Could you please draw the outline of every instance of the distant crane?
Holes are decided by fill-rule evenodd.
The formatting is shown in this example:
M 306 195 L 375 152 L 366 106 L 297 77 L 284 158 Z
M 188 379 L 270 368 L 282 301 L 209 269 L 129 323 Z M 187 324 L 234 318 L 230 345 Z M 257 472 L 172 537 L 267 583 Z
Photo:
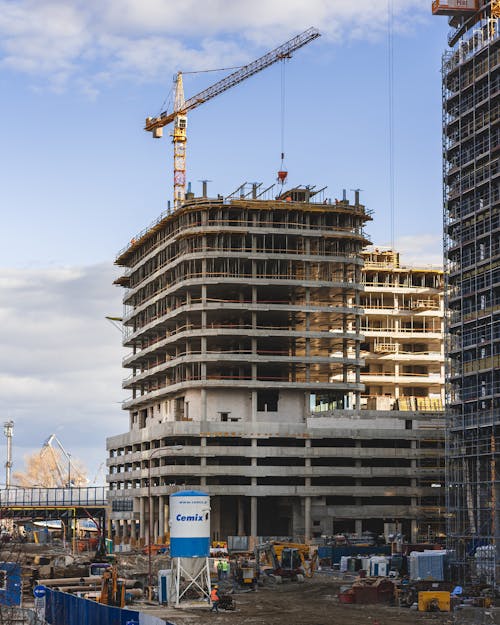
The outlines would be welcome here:
M 249 64 L 242 67 L 186 101 L 184 95 L 182 72 L 177 72 L 173 112 L 164 111 L 157 117 L 147 117 L 145 124 L 145 130 L 151 132 L 154 138 L 160 138 L 163 133 L 163 127 L 174 121 L 172 134 L 174 149 L 174 209 L 179 208 L 185 199 L 186 187 L 186 170 L 187 112 L 197 107 L 278 61 L 290 58 L 292 53 L 320 36 L 320 32 L 314 27 L 309 29 Z
M 42 459 L 45 455 L 49 455 L 53 462 L 60 480 L 61 486 L 71 488 L 75 482 L 75 477 L 78 478 L 78 482 L 85 485 L 88 481 L 87 478 L 72 462 L 71 457 L 55 434 L 51 434 L 44 443 L 40 452 L 40 456 Z M 53 445 L 55 443 L 68 462 L 67 474 L 61 466 L 60 457 Z
M 99 477 L 103 478 L 104 484 L 106 481 L 106 475 L 104 470 L 105 466 L 105 462 L 104 461 L 100 463 L 100 464 L 93 479 L 92 484 L 93 486 L 97 484 L 98 482 Z

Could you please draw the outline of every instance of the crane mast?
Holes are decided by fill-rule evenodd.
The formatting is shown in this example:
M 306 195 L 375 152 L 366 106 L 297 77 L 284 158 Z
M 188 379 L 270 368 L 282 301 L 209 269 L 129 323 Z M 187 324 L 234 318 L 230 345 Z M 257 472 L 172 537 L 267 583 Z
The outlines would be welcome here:
M 232 73 L 189 99 L 185 100 L 183 87 L 182 72 L 177 72 L 173 113 L 164 111 L 157 117 L 147 117 L 145 124 L 145 130 L 151 132 L 154 138 L 160 138 L 163 133 L 163 127 L 173 122 L 173 130 L 172 134 L 174 149 L 174 209 L 180 208 L 185 198 L 186 177 L 187 112 L 197 107 L 280 60 L 290 58 L 292 53 L 320 36 L 320 32 L 315 28 L 310 28 L 254 61 Z

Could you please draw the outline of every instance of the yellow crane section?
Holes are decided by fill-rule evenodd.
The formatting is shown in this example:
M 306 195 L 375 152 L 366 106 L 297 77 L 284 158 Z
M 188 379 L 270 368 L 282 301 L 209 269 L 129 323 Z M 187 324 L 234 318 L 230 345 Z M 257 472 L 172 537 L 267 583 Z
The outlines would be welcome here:
M 242 67 L 186 101 L 184 95 L 182 72 L 177 72 L 173 113 L 163 112 L 157 117 L 147 117 L 145 124 L 145 130 L 152 133 L 153 138 L 161 138 L 163 131 L 163 127 L 173 122 L 174 166 L 174 208 L 179 208 L 185 199 L 186 185 L 186 172 L 187 112 L 197 107 L 280 60 L 290 58 L 292 53 L 320 36 L 320 32 L 312 27 L 249 64 Z

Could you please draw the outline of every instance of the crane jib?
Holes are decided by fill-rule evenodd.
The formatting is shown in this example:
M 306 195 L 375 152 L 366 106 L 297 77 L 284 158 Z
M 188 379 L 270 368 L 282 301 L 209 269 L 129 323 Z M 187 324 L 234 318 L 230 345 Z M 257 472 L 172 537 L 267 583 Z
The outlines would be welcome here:
M 249 64 L 242 67 L 196 95 L 188 99 L 184 104 L 182 112 L 186 113 L 208 100 L 213 98 L 246 79 L 276 62 L 291 57 L 292 52 L 304 46 L 321 35 L 318 29 L 312 27 Z M 176 113 L 167 113 L 166 111 L 161 113 L 158 118 L 151 118 L 144 129 L 151 130 L 166 125 L 174 119 Z

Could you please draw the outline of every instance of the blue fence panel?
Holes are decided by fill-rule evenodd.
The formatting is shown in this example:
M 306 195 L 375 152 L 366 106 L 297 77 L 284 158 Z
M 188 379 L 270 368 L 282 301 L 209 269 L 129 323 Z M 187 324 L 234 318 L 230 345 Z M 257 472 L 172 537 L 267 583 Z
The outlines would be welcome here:
M 21 585 L 21 568 L 18 563 L 8 562 L 0 562 L 0 570 L 2 578 L 2 586 L 0 589 L 0 605 L 7 606 L 21 606 L 21 596 L 22 592 Z
M 50 625 L 137 625 L 141 622 L 141 614 L 136 611 L 103 605 L 96 602 L 58 591 L 54 591 L 46 588 L 46 607 L 45 616 L 46 622 Z M 157 623 L 171 624 L 158 618 Z M 149 617 L 150 623 L 155 621 L 155 617 Z

